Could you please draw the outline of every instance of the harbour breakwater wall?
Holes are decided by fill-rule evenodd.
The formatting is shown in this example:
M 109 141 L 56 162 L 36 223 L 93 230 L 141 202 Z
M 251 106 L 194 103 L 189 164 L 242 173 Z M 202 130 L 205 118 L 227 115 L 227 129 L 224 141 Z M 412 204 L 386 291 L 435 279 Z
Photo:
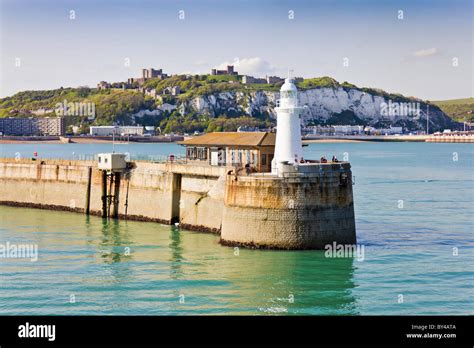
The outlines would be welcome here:
M 324 249 L 325 245 L 335 242 L 339 244 L 356 244 L 355 221 L 352 188 L 352 177 L 349 163 L 335 163 L 307 167 L 308 172 L 301 171 L 301 167 L 293 176 L 291 172 L 287 177 L 267 176 L 258 177 L 246 176 L 233 178 L 229 177 L 226 187 L 221 238 L 224 244 L 240 244 L 252 246 L 264 246 L 272 248 L 278 248 L 282 245 L 289 249 Z
M 265 175 L 238 176 L 233 167 L 203 166 L 175 163 L 133 162 L 131 168 L 122 174 L 115 191 L 110 184 L 109 193 L 114 191 L 113 205 L 117 207 L 117 217 L 133 220 L 152 221 L 167 224 L 178 222 L 182 228 L 221 234 L 221 244 L 269 248 L 292 249 L 322 249 L 326 243 L 356 243 L 352 186 L 352 177 L 349 163 L 320 164 L 316 173 L 284 177 Z M 14 159 L 2 158 L 0 162 L 0 204 L 79 212 L 103 215 L 104 179 L 103 172 L 98 169 L 95 161 L 46 160 Z

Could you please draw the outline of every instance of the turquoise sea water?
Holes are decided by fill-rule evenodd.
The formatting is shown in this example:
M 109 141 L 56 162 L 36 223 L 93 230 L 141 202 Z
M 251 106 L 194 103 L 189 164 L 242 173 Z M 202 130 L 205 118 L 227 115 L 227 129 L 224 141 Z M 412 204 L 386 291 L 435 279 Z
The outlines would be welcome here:
M 306 158 L 337 155 L 340 160 L 347 156 L 351 163 L 355 180 L 354 192 L 358 243 L 364 245 L 364 261 L 353 258 L 326 258 L 323 251 L 268 251 L 240 249 L 237 256 L 233 248 L 220 246 L 216 235 L 186 231 L 158 224 L 125 221 L 105 222 L 100 218 L 71 213 L 7 207 L 0 207 L 0 243 L 37 243 L 39 255 L 37 263 L 26 259 L 0 259 L 0 314 L 125 314 L 164 315 L 187 314 L 275 314 L 331 315 L 362 314 L 368 315 L 435 314 L 474 314 L 474 147 L 469 144 L 393 143 L 316 143 L 304 148 Z M 0 145 L 0 157 L 13 157 L 17 152 L 28 158 L 36 151 L 40 157 L 61 157 L 65 158 L 111 150 L 109 144 L 23 145 Z M 131 144 L 115 146 L 117 151 L 128 151 L 137 157 L 182 153 L 182 148 L 173 144 Z M 71 295 L 75 295 L 75 303 L 70 302 Z

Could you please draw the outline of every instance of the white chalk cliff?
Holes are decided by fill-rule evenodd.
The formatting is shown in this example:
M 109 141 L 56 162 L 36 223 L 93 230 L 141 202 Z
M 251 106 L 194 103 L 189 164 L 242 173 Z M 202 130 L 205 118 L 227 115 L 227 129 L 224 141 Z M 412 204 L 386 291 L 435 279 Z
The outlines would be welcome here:
M 301 116 L 303 124 L 323 124 L 328 121 L 333 124 L 363 124 L 378 126 L 382 124 L 403 126 L 409 129 L 426 129 L 426 118 L 427 104 L 421 100 L 398 97 L 394 100 L 383 96 L 372 94 L 355 88 L 331 87 L 302 90 L 298 93 L 299 105 L 306 106 Z M 279 92 L 263 91 L 242 92 L 238 91 L 227 91 L 207 95 L 197 96 L 176 105 L 177 110 L 182 114 L 194 112 L 214 117 L 221 115 L 235 116 L 244 115 L 253 116 L 268 115 L 274 119 L 276 115 L 274 109 L 276 102 L 279 98 Z M 420 115 L 388 115 L 383 112 L 383 105 L 390 103 L 419 103 Z M 429 113 L 429 123 L 432 130 L 454 127 L 455 123 L 436 106 L 430 104 Z M 171 111 L 170 104 L 158 107 L 159 112 Z

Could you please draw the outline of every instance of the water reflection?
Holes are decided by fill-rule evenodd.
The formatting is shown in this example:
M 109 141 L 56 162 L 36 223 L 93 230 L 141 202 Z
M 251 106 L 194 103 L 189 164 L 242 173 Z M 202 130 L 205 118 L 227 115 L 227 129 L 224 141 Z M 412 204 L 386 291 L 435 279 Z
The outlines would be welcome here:
M 133 274 L 133 267 L 131 266 L 132 254 L 130 251 L 131 243 L 127 229 L 127 223 L 115 220 L 101 219 L 101 237 L 98 250 L 104 266 L 103 270 L 112 281 L 114 283 L 125 283 Z
M 283 313 L 296 314 L 354 314 L 356 310 L 355 299 L 351 291 L 355 286 L 353 279 L 353 259 L 326 259 L 323 252 L 315 251 L 296 252 L 292 251 L 248 251 L 244 250 L 239 257 L 241 266 L 227 273 L 226 266 L 222 268 L 236 289 L 235 294 L 245 294 L 245 298 L 237 298 L 234 306 L 253 311 L 257 310 L 263 314 Z
M 34 280 L 35 289 L 52 297 L 57 296 L 51 288 L 52 280 L 56 290 L 81 293 L 81 302 L 74 306 L 75 314 L 143 314 L 166 315 L 210 314 L 356 314 L 355 300 L 352 291 L 354 287 L 353 275 L 354 263 L 352 259 L 327 259 L 321 251 L 269 251 L 240 249 L 237 254 L 232 247 L 224 247 L 218 244 L 219 237 L 215 235 L 185 231 L 159 224 L 108 220 L 71 213 L 24 209 L 22 217 L 23 233 L 17 230 L 15 219 L 4 219 L 5 230 L 3 238 L 8 238 L 19 233 L 40 239 L 40 261 L 34 266 L 46 276 L 27 277 Z M 65 305 L 64 309 L 48 308 L 32 300 L 29 310 L 35 313 L 48 314 L 61 312 L 68 313 L 71 309 Z M 7 272 L 20 272 L 24 275 L 33 272 L 30 263 L 11 262 Z M 0 207 L 5 217 L 15 213 L 18 208 Z M 10 286 L 19 289 L 16 278 L 12 277 Z M 185 296 L 185 302 L 179 302 L 181 294 Z M 130 248 L 130 255 L 126 254 L 126 248 Z M 43 216 L 48 218 L 42 223 Z
M 170 249 L 171 256 L 169 260 L 171 264 L 170 267 L 170 277 L 173 279 L 180 279 L 183 275 L 182 267 L 183 255 L 183 249 L 181 245 L 181 234 L 178 228 L 173 227 L 170 230 L 169 238 L 170 237 L 169 249 Z
M 240 314 L 258 313 L 263 314 L 283 313 L 296 314 L 356 314 L 356 303 L 352 291 L 355 286 L 353 279 L 355 261 L 351 258 L 327 259 L 322 251 L 271 251 L 240 249 L 237 254 L 233 248 L 220 246 L 216 236 L 173 229 L 169 234 L 169 274 L 172 279 L 179 280 L 176 286 L 183 294 L 194 296 L 199 305 L 206 307 L 206 312 L 213 313 L 218 312 Z M 177 296 L 178 292 L 174 292 L 172 296 Z

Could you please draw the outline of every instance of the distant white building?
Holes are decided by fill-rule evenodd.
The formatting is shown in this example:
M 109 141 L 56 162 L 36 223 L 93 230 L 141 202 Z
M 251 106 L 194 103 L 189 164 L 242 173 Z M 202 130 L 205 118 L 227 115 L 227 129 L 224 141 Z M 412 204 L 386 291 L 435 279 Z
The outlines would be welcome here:
M 239 126 L 237 129 L 237 132 L 258 132 L 260 131 L 258 127 L 243 126 Z
M 303 133 L 309 135 L 309 134 L 316 135 L 334 135 L 334 128 L 331 126 L 325 126 L 318 125 L 314 126 L 309 126 L 303 129 L 302 130 Z
M 170 86 L 163 89 L 162 94 L 165 95 L 169 95 L 176 96 L 180 94 L 181 92 L 180 87 L 178 86 Z
M 145 126 L 145 134 L 154 135 L 155 135 L 155 127 L 153 126 Z
M 373 135 L 388 135 L 403 134 L 403 127 L 398 127 L 382 128 L 378 129 L 369 126 L 364 128 L 365 133 Z
M 352 125 L 335 125 L 333 126 L 335 135 L 356 135 L 363 134 L 364 132 L 364 127 L 360 125 L 350 126 Z
M 102 136 L 123 135 L 144 135 L 144 130 L 142 126 L 90 126 L 90 135 L 95 136 Z
M 384 135 L 384 134 L 388 135 L 401 134 L 403 133 L 403 128 L 401 127 L 389 127 L 391 128 L 386 128 L 375 130 L 377 131 L 381 134 Z
M 23 118 L 7 117 L 5 118 L 0 118 L 0 132 L 5 135 L 28 136 L 34 135 L 45 136 L 60 136 L 66 133 L 65 117 L 37 117 Z
M 149 96 L 153 98 L 156 98 L 156 89 L 144 89 L 144 92 L 145 96 Z
M 403 127 L 390 127 L 390 130 L 391 134 L 402 134 L 403 132 Z

